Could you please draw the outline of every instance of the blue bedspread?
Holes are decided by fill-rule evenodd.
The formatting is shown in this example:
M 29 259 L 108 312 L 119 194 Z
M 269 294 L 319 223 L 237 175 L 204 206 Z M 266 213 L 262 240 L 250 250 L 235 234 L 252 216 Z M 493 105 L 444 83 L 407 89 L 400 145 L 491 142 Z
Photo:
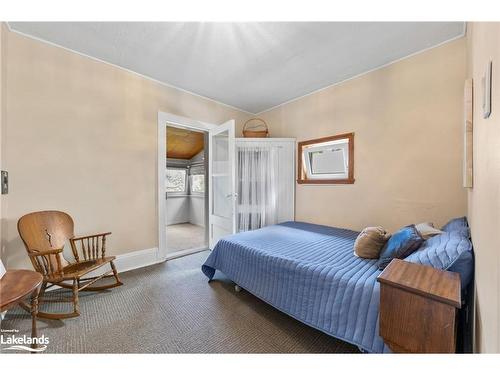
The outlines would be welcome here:
M 378 334 L 379 284 L 376 279 L 380 272 L 377 268 L 376 260 L 361 259 L 353 255 L 353 245 L 358 233 L 350 230 L 329 227 L 300 222 L 288 222 L 226 237 L 219 241 L 202 267 L 203 272 L 210 279 L 214 278 L 215 270 L 219 270 L 243 288 L 278 309 L 304 323 L 333 336 L 356 345 L 370 352 L 385 352 L 390 351 Z

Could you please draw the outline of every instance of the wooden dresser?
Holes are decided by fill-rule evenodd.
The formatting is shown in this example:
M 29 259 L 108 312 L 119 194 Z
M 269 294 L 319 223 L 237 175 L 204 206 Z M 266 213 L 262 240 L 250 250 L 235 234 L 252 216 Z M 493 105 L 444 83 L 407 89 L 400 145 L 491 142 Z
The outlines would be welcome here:
M 457 312 L 461 305 L 460 274 L 440 270 L 427 266 L 411 263 L 398 259 L 394 259 L 377 278 L 380 283 L 380 319 L 379 334 L 393 352 L 408 353 L 456 353 L 456 340 Z

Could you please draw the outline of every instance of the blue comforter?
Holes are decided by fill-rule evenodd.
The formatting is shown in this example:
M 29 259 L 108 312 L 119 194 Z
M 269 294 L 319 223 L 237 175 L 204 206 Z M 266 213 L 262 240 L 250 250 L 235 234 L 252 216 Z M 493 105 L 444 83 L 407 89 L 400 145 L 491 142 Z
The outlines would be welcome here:
M 361 259 L 353 255 L 353 245 L 358 233 L 350 230 L 323 226 L 300 222 L 288 222 L 267 227 L 226 237 L 219 241 L 201 269 L 209 279 L 213 278 L 217 269 L 243 288 L 278 309 L 304 323 L 330 335 L 351 343 L 369 352 L 385 352 L 390 351 L 378 333 L 379 285 L 376 279 L 380 272 L 377 268 L 376 260 Z

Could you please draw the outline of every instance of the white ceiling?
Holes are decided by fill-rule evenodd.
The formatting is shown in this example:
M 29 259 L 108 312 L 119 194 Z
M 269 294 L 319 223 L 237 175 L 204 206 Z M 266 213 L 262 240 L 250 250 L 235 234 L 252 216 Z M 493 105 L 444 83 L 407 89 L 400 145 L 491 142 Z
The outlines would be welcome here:
M 139 73 L 165 83 L 218 101 L 252 113 L 258 113 L 314 91 L 350 78 L 464 34 L 465 23 L 459 22 L 405 22 L 399 23 L 363 22 L 229 23 L 205 23 L 63 22 L 9 22 L 10 29 L 39 38 Z

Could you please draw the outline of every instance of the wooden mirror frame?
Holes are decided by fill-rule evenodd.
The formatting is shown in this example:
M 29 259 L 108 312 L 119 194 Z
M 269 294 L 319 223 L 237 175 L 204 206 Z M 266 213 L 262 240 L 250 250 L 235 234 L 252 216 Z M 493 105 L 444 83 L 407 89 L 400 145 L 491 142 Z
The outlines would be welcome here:
M 297 164 L 298 168 L 297 183 L 302 184 L 353 184 L 355 180 L 354 177 L 354 133 L 346 133 L 343 134 L 326 137 L 310 140 L 298 142 L 298 151 L 297 158 L 298 162 Z M 348 177 L 344 179 L 308 179 L 303 164 L 302 155 L 305 147 L 313 144 L 333 141 L 346 138 L 348 141 L 349 163 L 348 168 Z

